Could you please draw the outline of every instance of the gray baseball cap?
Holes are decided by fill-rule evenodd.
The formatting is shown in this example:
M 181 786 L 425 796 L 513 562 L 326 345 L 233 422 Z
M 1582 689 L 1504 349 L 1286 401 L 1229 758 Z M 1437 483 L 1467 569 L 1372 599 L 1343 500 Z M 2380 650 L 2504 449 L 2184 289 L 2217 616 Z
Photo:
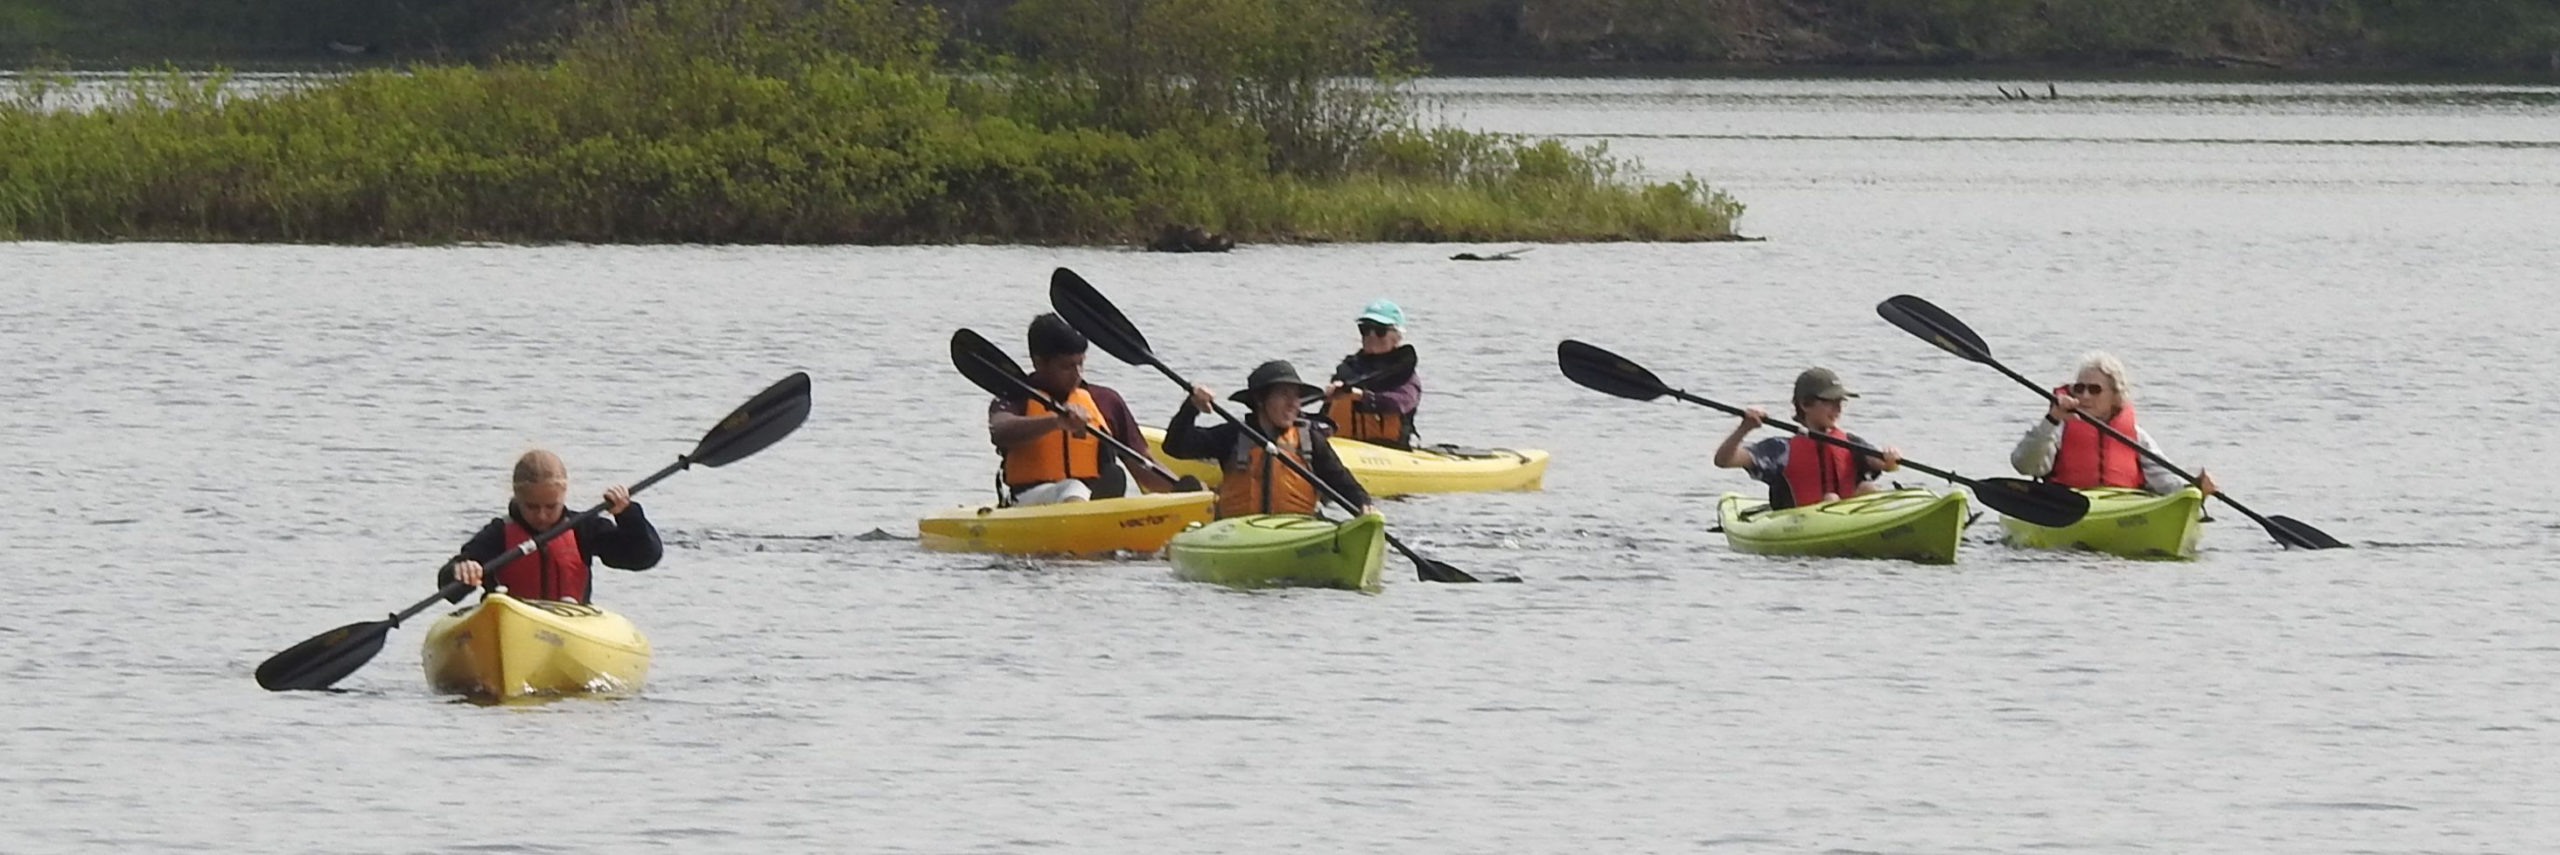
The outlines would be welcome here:
M 1844 387 L 1836 373 L 1826 368 L 1814 367 L 1801 372 L 1794 383 L 1793 400 L 1820 399 L 1836 401 L 1860 396 Z

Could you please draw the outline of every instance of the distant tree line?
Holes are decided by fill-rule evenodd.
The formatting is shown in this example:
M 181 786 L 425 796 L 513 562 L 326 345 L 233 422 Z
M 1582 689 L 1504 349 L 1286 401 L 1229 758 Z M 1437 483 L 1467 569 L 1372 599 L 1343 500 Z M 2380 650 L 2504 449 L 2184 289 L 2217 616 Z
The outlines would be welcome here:
M 15 61 L 55 58 L 84 62 L 232 59 L 279 59 L 391 53 L 482 58 L 501 49 L 562 5 L 544 0 L 0 0 L 0 53 Z
M 2553 0 L 1371 0 L 1376 9 L 1404 22 L 1420 59 L 1440 63 L 1688 63 L 1802 65 L 2025 63 L 2096 66 L 2237 64 L 2312 67 L 2445 67 L 2560 71 L 2560 3 Z M 576 0 L 0 0 L 0 60 L 20 63 L 47 57 L 86 63 L 326 59 L 339 57 L 488 59 L 560 31 Z M 1036 56 L 1048 34 L 1029 28 L 1017 9 L 1042 0 L 915 0 L 937 10 L 957 49 Z M 1091 0 L 1097 27 L 1119 8 L 1161 17 L 1214 7 L 1194 0 Z

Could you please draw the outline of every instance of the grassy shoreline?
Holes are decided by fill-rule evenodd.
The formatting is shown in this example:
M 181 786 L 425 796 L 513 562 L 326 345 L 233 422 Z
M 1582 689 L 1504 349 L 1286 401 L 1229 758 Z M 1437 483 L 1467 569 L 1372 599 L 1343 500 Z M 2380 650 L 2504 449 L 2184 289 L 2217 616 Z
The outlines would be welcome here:
M 168 71 L 134 77 L 97 103 L 65 110 L 46 96 L 59 77 L 21 76 L 0 99 L 0 239 L 239 241 L 369 244 L 516 243 L 906 244 L 929 243 L 1135 244 L 1172 225 L 1200 226 L 1247 242 L 1729 240 L 1742 204 L 1690 177 L 1651 183 L 1606 150 L 1422 125 L 1398 79 L 1339 75 L 1380 56 L 1320 52 L 1355 41 L 1207 43 L 1239 37 L 1230 25 L 1202 33 L 1160 30 L 1159 65 L 1132 65 L 1115 44 L 1069 45 L 1108 62 L 954 66 L 941 56 L 932 21 L 888 0 L 650 0 L 642 15 L 601 20 L 544 60 L 365 71 L 239 95 L 214 78 Z M 1296 37 L 1316 0 L 1230 0 Z M 1372 27 L 1355 0 L 1340 0 L 1341 27 Z
M 973 98 L 971 83 L 853 67 L 797 82 L 702 68 L 690 93 L 652 85 L 654 96 L 718 108 L 635 120 L 619 99 L 637 95 L 567 67 L 375 71 L 259 96 L 224 96 L 220 78 L 143 77 L 96 109 L 70 111 L 0 105 L 0 239 L 84 241 L 160 240 L 370 244 L 515 243 L 909 244 L 913 243 L 1138 244 L 1169 223 L 1198 224 L 1246 242 L 1730 240 L 1742 205 L 1693 179 L 1642 185 L 1619 177 L 1626 166 L 1601 150 L 1453 131 L 1387 133 L 1404 147 L 1339 177 L 1271 174 L 1250 142 L 1231 129 L 1192 129 L 1136 135 L 1094 128 L 1047 130 L 957 106 Z

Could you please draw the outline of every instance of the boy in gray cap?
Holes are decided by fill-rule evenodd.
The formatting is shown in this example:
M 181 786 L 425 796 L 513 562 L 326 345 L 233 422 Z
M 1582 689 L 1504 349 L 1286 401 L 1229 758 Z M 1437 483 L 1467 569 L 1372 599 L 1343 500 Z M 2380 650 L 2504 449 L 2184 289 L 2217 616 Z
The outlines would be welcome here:
M 1882 472 L 1898 469 L 1901 457 L 1897 449 L 1883 446 L 1881 460 L 1801 436 L 1768 438 L 1746 447 L 1741 443 L 1749 433 L 1762 425 L 1766 411 L 1752 406 L 1715 451 L 1714 462 L 1718 467 L 1744 469 L 1751 477 L 1768 485 L 1771 508 L 1787 508 L 1835 500 L 1873 489 L 1872 480 Z M 1859 397 L 1844 386 L 1834 371 L 1814 366 L 1797 376 L 1793 393 L 1794 417 L 1805 429 L 1870 447 L 1876 447 L 1838 427 L 1846 399 Z

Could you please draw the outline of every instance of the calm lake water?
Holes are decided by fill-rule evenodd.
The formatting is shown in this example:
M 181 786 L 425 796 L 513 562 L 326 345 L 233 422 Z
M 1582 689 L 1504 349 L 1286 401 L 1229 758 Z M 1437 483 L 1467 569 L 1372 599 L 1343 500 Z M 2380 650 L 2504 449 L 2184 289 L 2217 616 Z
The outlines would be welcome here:
M 1450 264 L 1450 246 L 1253 247 L 1219 257 L 1026 248 L 438 248 L 0 245 L 1 527 L 15 568 L 0 623 L 0 851 L 1741 852 L 2530 852 L 2560 836 L 2560 597 L 2554 597 L 2560 513 L 2538 459 L 2560 443 L 2553 271 L 2560 268 L 2560 88 L 2064 83 L 2059 100 L 2002 101 L 1993 82 L 1454 80 L 1427 87 L 1465 125 L 1604 142 L 1663 176 L 1690 171 L 1747 201 L 1749 244 L 1542 246 L 1514 264 Z M 1160 562 L 1038 562 L 929 554 L 899 540 L 929 508 L 980 499 L 993 475 L 980 394 L 947 366 L 946 337 L 966 325 L 1015 347 L 1055 265 L 1073 266 L 1118 300 L 1174 366 L 1224 387 L 1270 356 L 1316 370 L 1355 345 L 1352 316 L 1375 295 L 1403 301 L 1425 360 L 1430 438 L 1552 449 L 1547 491 L 1392 502 L 1396 530 L 1432 555 L 1527 585 L 1418 585 L 1399 562 L 1384 593 L 1232 591 L 1174 581 Z M 1798 368 L 1824 363 L 1861 391 L 1850 425 L 1937 466 L 1994 475 L 2039 406 L 2023 389 L 1882 324 L 1872 304 L 1908 291 L 1965 317 L 2014 368 L 2056 382 L 2092 347 L 2126 356 L 2149 429 L 2259 511 L 2301 517 L 2359 548 L 2289 554 L 2225 510 L 2192 565 L 2010 551 L 1982 524 L 1955 568 L 1734 556 L 1710 528 L 1712 498 L 1745 482 L 1703 462 L 1730 420 L 1701 408 L 1606 399 L 1556 375 L 1554 342 L 1577 336 L 1630 355 L 1698 395 L 1779 407 Z M 797 436 L 744 463 L 681 474 L 641 496 L 674 547 L 659 570 L 601 577 L 599 599 L 638 620 L 659 650 L 645 697 L 488 710 L 426 693 L 412 623 L 341 694 L 265 694 L 249 670 L 287 644 L 424 597 L 435 564 L 504 502 L 505 465 L 530 444 L 562 451 L 583 494 L 656 470 L 747 395 L 794 369 L 816 377 L 817 414 Z M 1157 422 L 1177 390 L 1095 352 L 1093 373 Z

